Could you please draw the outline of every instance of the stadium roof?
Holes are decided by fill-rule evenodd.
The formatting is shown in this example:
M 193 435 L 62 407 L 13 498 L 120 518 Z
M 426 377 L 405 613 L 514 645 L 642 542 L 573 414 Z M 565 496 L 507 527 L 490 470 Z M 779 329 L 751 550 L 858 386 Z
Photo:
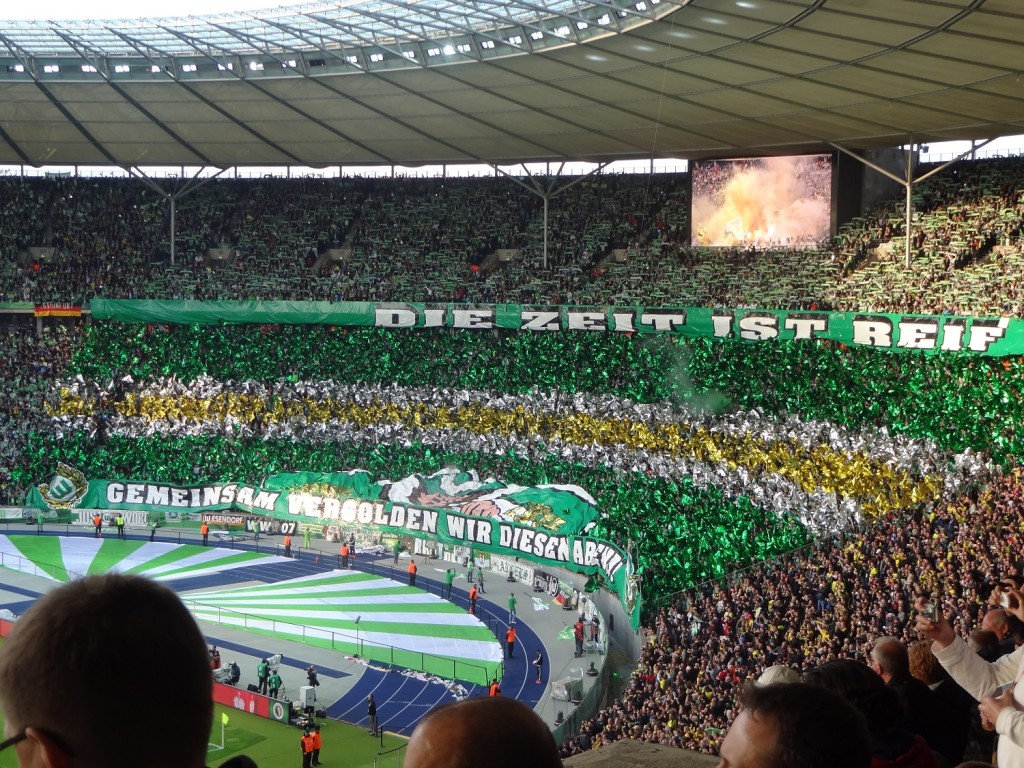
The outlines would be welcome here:
M 311 3 L 256 12 L 162 20 L 0 22 L 0 163 L 63 165 L 332 165 L 599 160 L 658 157 L 699 157 L 820 150 L 835 142 L 854 149 L 1024 133 L 1024 44 L 1024 11 L 1019 0 L 597 0 L 468 0 L 355 0 Z

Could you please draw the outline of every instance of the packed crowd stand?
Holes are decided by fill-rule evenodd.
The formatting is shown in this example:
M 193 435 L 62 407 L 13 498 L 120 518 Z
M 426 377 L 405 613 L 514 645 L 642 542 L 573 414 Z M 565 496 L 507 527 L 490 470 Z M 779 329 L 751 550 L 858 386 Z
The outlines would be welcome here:
M 510 179 L 315 179 L 211 180 L 177 199 L 175 263 L 170 264 L 170 203 L 139 180 L 62 177 L 52 179 L 2 178 L 0 189 L 6 201 L 0 247 L 0 301 L 82 302 L 94 297 L 188 299 L 279 299 L 606 304 L 658 303 L 687 306 L 758 306 L 869 311 L 1020 315 L 1021 285 L 1012 278 L 1024 265 L 1021 232 L 1024 210 L 1021 160 L 962 162 L 915 187 L 916 230 L 911 270 L 904 267 L 902 201 L 885 202 L 845 225 L 833 241 L 816 250 L 690 248 L 688 176 L 590 176 L 550 198 L 547 257 L 544 261 L 543 200 Z M 24 255 L 31 245 L 56 248 L 55 258 L 34 262 Z M 210 248 L 223 248 L 230 258 L 208 259 Z M 499 262 L 498 251 L 514 253 L 512 260 Z M 339 260 L 325 257 L 331 250 L 344 254 Z
M 840 658 L 865 662 L 876 639 L 893 636 L 908 645 L 921 639 L 915 629 L 915 598 L 922 595 L 944 606 L 956 631 L 966 638 L 980 630 L 985 613 L 993 608 L 992 593 L 999 594 L 1001 579 L 1021 577 L 1020 546 L 1024 513 L 1024 482 L 1016 470 L 981 491 L 953 500 L 932 515 L 892 520 L 816 543 L 813 547 L 680 594 L 660 611 L 647 632 L 648 642 L 632 679 L 620 698 L 582 726 L 582 731 L 564 746 L 564 754 L 572 754 L 626 737 L 713 753 L 734 712 L 735 699 L 744 684 L 756 681 L 767 668 L 780 663 L 802 672 Z M 988 762 L 984 748 L 972 757 Z
M 948 178 L 940 173 L 917 191 L 924 225 L 914 247 L 922 262 L 912 271 L 898 269 L 903 248 L 877 249 L 902 233 L 897 209 L 874 213 L 846 228 L 833 246 L 820 252 L 689 249 L 684 188 L 678 180 L 593 179 L 574 186 L 554 201 L 547 272 L 538 263 L 538 199 L 507 180 L 328 183 L 319 180 L 210 183 L 178 203 L 182 249 L 174 267 L 153 256 L 168 251 L 166 203 L 129 182 L 79 179 L 1 179 L 5 199 L 0 292 L 4 301 L 81 301 L 96 296 L 173 298 L 295 298 L 573 303 L 656 303 L 822 307 L 862 311 L 886 310 L 1020 315 L 1021 221 L 1024 214 L 1024 176 L 1016 162 L 978 163 Z M 931 596 L 952 608 L 955 628 L 966 637 L 979 627 L 993 587 L 1004 577 L 1018 575 L 1024 481 L 1013 469 L 964 495 L 947 498 L 935 510 L 882 520 L 666 599 L 647 627 L 648 643 L 629 687 L 563 747 L 567 755 L 626 737 L 714 753 L 729 722 L 741 686 L 775 663 L 802 671 L 839 658 L 865 659 L 875 639 L 885 636 L 914 641 L 914 596 Z M 46 325 L 41 337 L 20 326 L 0 334 L 0 504 L 18 503 L 27 489 L 10 478 L 30 435 L 48 430 L 47 394 L 63 376 L 82 330 L 75 324 Z M 17 265 L 16 255 L 33 244 L 51 243 L 61 255 L 53 263 Z M 315 268 L 311 255 L 342 247 L 352 248 L 351 259 Z M 211 246 L 235 248 L 238 257 L 222 267 L 208 264 L 204 255 Z M 482 268 L 497 248 L 519 249 L 521 257 L 507 266 Z M 628 261 L 614 264 L 601 258 L 620 246 L 629 250 Z M 102 441 L 103 424 L 92 423 L 88 441 Z
M 735 698 L 743 684 L 777 663 L 802 671 L 837 658 L 863 659 L 877 637 L 894 636 L 906 642 L 914 640 L 912 601 L 917 594 L 931 596 L 953 609 L 954 624 L 965 636 L 979 628 L 990 590 L 1005 576 L 1020 576 L 1019 555 L 1024 484 L 1015 470 L 944 504 L 933 512 L 881 521 L 736 573 L 726 579 L 680 593 L 664 602 L 645 629 L 648 639 L 639 666 L 623 695 L 592 719 L 563 747 L 567 755 L 625 737 L 714 753 L 734 711 Z M 49 421 L 40 404 L 62 371 L 77 339 L 75 326 L 49 329 L 41 338 L 18 330 L 5 335 L 4 381 L 14 383 L 3 401 L 5 464 L 16 456 L 18 434 L 47 430 Z M 89 436 L 95 449 L 99 434 Z M 654 524 L 661 527 L 666 521 L 655 517 Z

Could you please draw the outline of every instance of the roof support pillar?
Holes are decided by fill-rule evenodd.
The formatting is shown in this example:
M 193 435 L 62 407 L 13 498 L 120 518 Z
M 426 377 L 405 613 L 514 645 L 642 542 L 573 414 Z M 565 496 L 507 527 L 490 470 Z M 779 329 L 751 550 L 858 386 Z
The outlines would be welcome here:
M 179 189 L 169 192 L 153 179 L 136 167 L 126 168 L 128 173 L 141 181 L 155 191 L 159 195 L 169 201 L 170 207 L 170 263 L 175 265 L 176 255 L 176 200 L 198 189 L 202 186 L 216 178 L 225 172 L 226 168 L 219 169 L 214 175 L 204 178 L 199 178 L 199 174 L 205 169 L 204 165 Z
M 541 198 L 544 204 L 543 213 L 543 268 L 548 269 L 548 222 L 549 200 L 590 177 L 601 172 L 608 164 L 607 162 L 601 163 L 591 171 L 584 175 L 569 182 L 555 190 L 555 180 L 560 176 L 566 162 L 562 161 L 550 184 L 544 189 L 537 178 L 531 174 L 525 164 L 521 164 L 531 183 L 529 184 L 502 170 L 497 165 L 493 166 L 496 175 L 501 174 L 530 192 Z M 545 167 L 550 177 L 550 165 L 546 162 Z
M 879 165 L 870 161 L 853 151 L 835 143 L 829 145 L 904 187 L 905 191 L 905 267 L 909 268 L 911 264 L 911 242 L 913 234 L 912 227 L 913 222 L 912 195 L 913 186 L 944 170 L 969 155 L 973 156 L 976 150 L 995 140 L 991 138 L 977 145 L 972 141 L 972 147 L 952 159 L 930 170 L 917 178 L 913 177 L 914 167 L 913 161 L 915 149 L 920 146 L 913 143 L 913 137 L 908 137 L 905 166 L 905 176 L 902 178 Z

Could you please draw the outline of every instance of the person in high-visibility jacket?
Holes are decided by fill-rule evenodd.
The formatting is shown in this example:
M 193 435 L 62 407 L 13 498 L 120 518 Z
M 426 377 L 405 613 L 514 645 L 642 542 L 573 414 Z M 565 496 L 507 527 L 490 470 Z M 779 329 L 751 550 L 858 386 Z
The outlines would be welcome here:
M 291 535 L 286 533 L 283 540 L 284 550 L 284 557 L 291 557 L 291 546 L 292 542 Z
M 408 581 L 410 587 L 415 587 L 416 585 L 417 568 L 414 560 L 410 560 L 410 563 L 408 567 L 409 583 Z
M 320 761 L 319 757 L 322 744 L 322 739 L 319 725 L 315 725 L 312 732 L 313 743 L 312 766 L 320 766 Z
M 277 670 L 272 670 L 268 680 L 269 696 L 274 699 L 278 698 L 278 694 L 283 682 Z
M 311 768 L 314 745 L 314 740 L 308 728 L 306 729 L 300 739 L 300 745 L 302 756 L 302 768 Z
M 469 613 L 475 615 L 475 611 L 478 598 L 478 590 L 476 585 L 474 584 L 471 588 L 469 592 Z
M 340 550 L 343 569 L 348 569 L 349 565 L 349 547 L 347 541 L 342 543 Z
M 208 523 L 204 521 L 201 525 L 200 530 L 202 537 L 202 542 L 203 546 L 207 546 L 209 533 L 210 529 Z

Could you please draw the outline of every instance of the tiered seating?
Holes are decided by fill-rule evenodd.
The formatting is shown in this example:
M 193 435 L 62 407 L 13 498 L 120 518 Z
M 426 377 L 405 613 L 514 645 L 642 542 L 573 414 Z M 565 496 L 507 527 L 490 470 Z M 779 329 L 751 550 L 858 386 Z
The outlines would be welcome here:
M 688 197 L 686 176 L 595 176 L 573 184 L 550 201 L 547 265 L 543 262 L 542 200 L 508 179 L 317 179 L 211 180 L 178 202 L 176 264 L 169 264 L 169 220 L 166 202 L 136 180 L 66 178 L 9 184 L 29 216 L 10 225 L 7 246 L 44 239 L 58 246 L 60 259 L 31 273 L 6 261 L 0 271 L 0 293 L 36 301 L 87 300 L 91 296 L 175 298 L 233 298 L 751 306 L 907 312 L 1012 313 L 1019 304 L 1018 280 L 1006 280 L 1018 264 L 1024 204 L 1020 161 L 963 163 L 924 182 L 915 193 L 919 224 L 911 270 L 904 268 L 901 201 L 886 203 L 845 225 L 828 250 L 688 249 Z M 341 244 L 352 250 L 347 260 L 313 271 L 318 255 Z M 210 247 L 230 248 L 241 257 L 222 264 L 206 262 Z M 496 265 L 489 258 L 499 248 L 515 251 L 517 259 Z M 629 252 L 624 264 L 607 258 L 618 248 Z
M 171 483 L 213 479 L 259 482 L 269 471 L 363 469 L 388 478 L 454 465 L 522 484 L 570 482 L 586 486 L 605 514 L 598 532 L 632 544 L 647 602 L 666 606 L 648 625 L 654 639 L 626 696 L 585 727 L 592 743 L 627 736 L 713 751 L 738 685 L 775 659 L 801 666 L 832 655 L 857 655 L 866 634 L 905 633 L 908 595 L 917 588 L 945 594 L 939 580 L 974 614 L 980 574 L 1011 561 L 1024 489 L 1012 470 L 1024 454 L 1021 360 L 954 355 L 890 355 L 825 343 L 746 344 L 607 334 L 488 334 L 360 329 L 171 326 L 165 329 L 97 324 L 83 338 L 8 343 L 0 362 L 1 500 L 16 501 L 63 460 L 93 477 L 158 477 Z M 17 269 L 6 285 L 41 297 L 104 295 L 237 296 L 522 302 L 713 304 L 1021 312 L 1020 171 L 983 166 L 919 191 L 924 231 L 919 269 L 901 270 L 897 208 L 875 210 L 845 230 L 829 252 L 686 249 L 686 189 L 679 178 L 591 180 L 558 197 L 550 269 L 538 264 L 537 200 L 505 181 L 310 182 L 209 185 L 182 202 L 181 261 L 145 283 L 146 258 L 166 247 L 166 210 L 156 197 L 124 182 L 68 180 L 22 232 L 51 233 L 69 255 L 66 265 L 27 284 Z M 352 259 L 321 276 L 308 267 L 302 249 L 345 243 L 353 249 Z M 224 241 L 244 252 L 242 264 L 216 270 L 203 264 L 204 248 Z M 495 246 L 520 248 L 523 257 L 491 272 L 472 270 Z M 626 263 L 592 263 L 617 243 L 630 248 Z M 812 533 L 839 531 L 846 540 L 804 549 Z M 254 394 L 282 404 L 258 418 L 249 410 Z M 900 620 L 878 613 L 880 593 L 899 603 Z M 125 391 L 155 396 L 131 401 L 156 404 L 127 412 Z M 972 220 L 992 247 L 963 240 Z M 110 425 L 102 430 L 87 406 L 104 410 Z M 882 242 L 895 244 L 891 255 L 872 252 Z

